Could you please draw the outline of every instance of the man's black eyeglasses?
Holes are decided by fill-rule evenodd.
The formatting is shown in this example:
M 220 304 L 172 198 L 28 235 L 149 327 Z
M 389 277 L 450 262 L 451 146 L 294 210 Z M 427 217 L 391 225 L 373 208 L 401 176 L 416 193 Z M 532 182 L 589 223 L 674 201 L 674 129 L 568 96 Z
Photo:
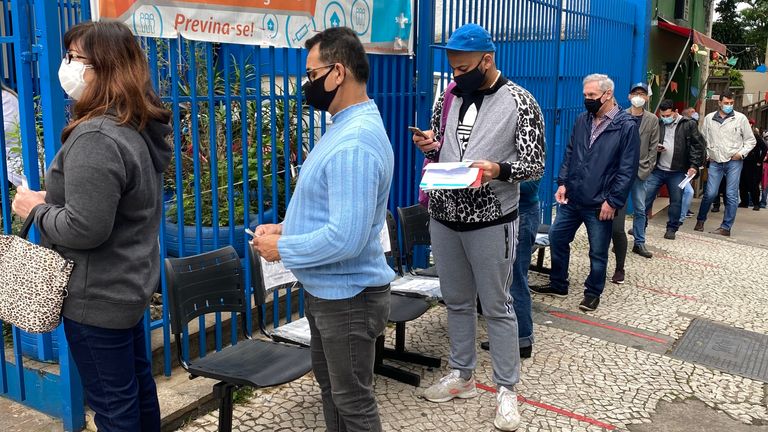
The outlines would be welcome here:
M 318 68 L 308 69 L 306 72 L 307 79 L 308 79 L 310 83 L 314 81 L 317 77 L 314 80 L 311 75 L 315 71 L 326 68 L 331 68 L 333 67 L 337 64 L 335 63 L 327 65 L 316 67 Z

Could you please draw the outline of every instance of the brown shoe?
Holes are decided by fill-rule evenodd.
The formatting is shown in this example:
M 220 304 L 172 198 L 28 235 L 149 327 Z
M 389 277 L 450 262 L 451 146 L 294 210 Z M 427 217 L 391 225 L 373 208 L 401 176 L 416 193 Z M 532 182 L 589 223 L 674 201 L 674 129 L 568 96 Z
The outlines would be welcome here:
M 715 230 L 710 233 L 715 234 L 729 237 L 730 235 L 730 230 L 728 230 L 721 228 L 719 228 Z
M 694 226 L 694 231 L 698 231 L 703 232 L 704 224 L 704 222 L 702 221 L 697 221 L 695 227 Z

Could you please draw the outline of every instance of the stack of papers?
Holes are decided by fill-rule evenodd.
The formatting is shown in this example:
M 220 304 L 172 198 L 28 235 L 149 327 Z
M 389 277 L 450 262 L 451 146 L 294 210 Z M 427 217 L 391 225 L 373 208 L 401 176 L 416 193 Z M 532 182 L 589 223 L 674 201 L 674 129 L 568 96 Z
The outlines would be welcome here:
M 686 175 L 686 176 L 678 185 L 679 188 L 681 189 L 685 189 L 685 188 L 691 181 L 695 176 L 695 174 L 693 175 Z
M 478 168 L 471 168 L 472 161 L 465 161 L 463 162 L 439 163 L 430 163 L 424 167 L 424 173 L 420 185 L 421 190 L 450 189 L 460 189 L 481 186 L 482 170 Z

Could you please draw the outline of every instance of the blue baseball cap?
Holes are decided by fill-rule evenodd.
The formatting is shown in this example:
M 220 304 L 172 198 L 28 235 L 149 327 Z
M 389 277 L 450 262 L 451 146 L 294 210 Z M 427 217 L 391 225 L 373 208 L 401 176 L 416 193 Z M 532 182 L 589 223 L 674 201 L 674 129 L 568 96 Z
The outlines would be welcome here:
M 436 48 L 455 51 L 470 52 L 495 52 L 496 50 L 490 34 L 486 29 L 479 25 L 470 23 L 462 26 L 455 30 L 445 45 L 432 45 Z
M 638 82 L 633 85 L 630 90 L 630 93 L 633 93 L 635 90 L 640 89 L 644 90 L 648 95 L 649 91 L 649 88 L 647 84 L 642 82 Z

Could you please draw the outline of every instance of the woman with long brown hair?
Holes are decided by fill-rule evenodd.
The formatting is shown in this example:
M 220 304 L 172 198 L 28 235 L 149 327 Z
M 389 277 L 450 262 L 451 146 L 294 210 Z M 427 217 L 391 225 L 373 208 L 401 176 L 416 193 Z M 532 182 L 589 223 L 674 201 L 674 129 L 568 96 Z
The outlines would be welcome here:
M 23 218 L 32 217 L 41 234 L 41 243 L 54 249 L 75 263 L 62 313 L 66 337 L 85 388 L 87 403 L 96 412 L 95 421 L 99 431 L 160 431 L 160 417 L 157 393 L 146 349 L 142 317 L 159 282 L 160 264 L 158 233 L 162 215 L 162 175 L 172 156 L 166 138 L 170 131 L 170 113 L 164 109 L 152 88 L 145 55 L 127 26 L 117 22 L 85 22 L 72 27 L 64 36 L 66 51 L 59 72 L 62 88 L 74 101 L 72 120 L 62 133 L 63 144 L 46 173 L 46 191 L 39 192 L 19 187 L 12 209 Z

